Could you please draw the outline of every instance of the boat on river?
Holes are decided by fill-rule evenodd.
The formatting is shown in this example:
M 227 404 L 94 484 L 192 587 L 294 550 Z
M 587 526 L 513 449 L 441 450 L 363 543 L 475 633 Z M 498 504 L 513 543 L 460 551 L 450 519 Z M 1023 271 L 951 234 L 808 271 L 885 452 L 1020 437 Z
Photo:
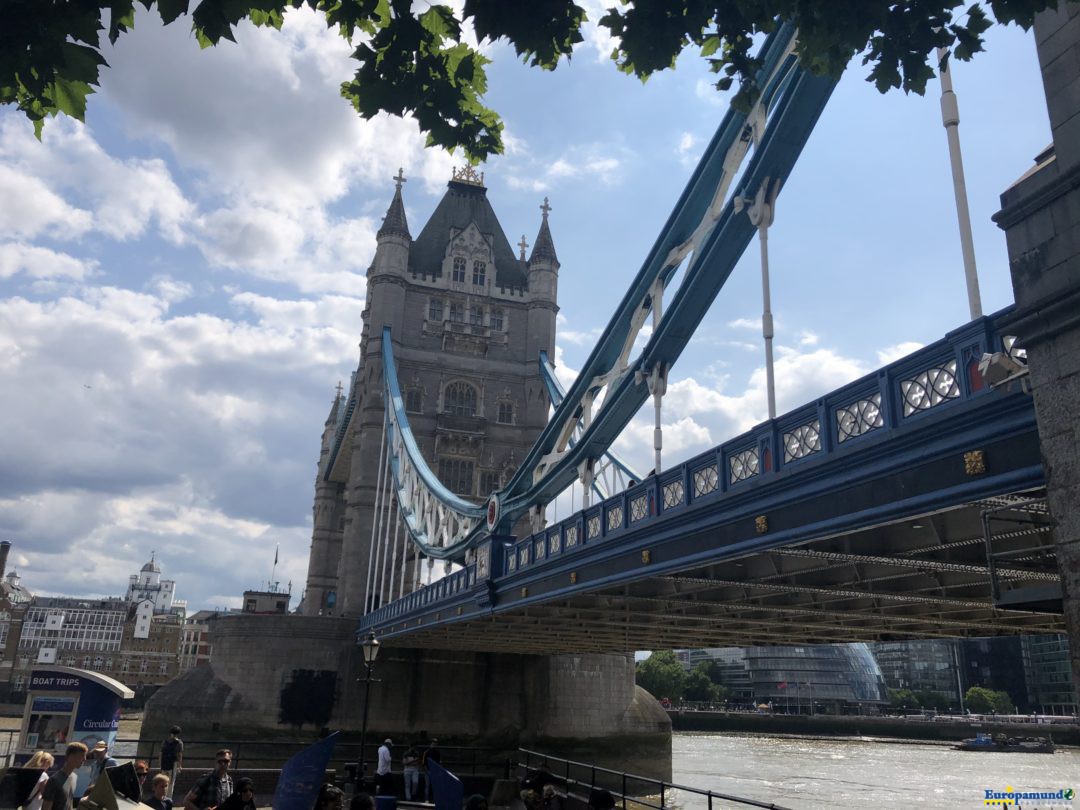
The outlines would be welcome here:
M 1055 747 L 1051 739 L 1043 737 L 1007 737 L 1001 733 L 995 736 L 981 731 L 975 738 L 969 738 L 954 746 L 955 750 L 974 751 L 1013 752 L 1018 753 L 1054 753 Z

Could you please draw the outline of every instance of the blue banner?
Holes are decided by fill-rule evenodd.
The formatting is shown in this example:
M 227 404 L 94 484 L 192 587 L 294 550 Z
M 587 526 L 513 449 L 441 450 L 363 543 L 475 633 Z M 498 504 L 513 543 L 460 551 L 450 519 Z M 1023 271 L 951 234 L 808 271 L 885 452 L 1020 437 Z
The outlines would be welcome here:
M 463 801 L 463 786 L 461 782 L 455 775 L 433 760 L 428 759 L 426 763 L 428 778 L 431 782 L 434 801 L 436 810 L 461 810 Z
M 285 763 L 281 771 L 271 804 L 272 810 L 311 810 L 314 804 L 339 733 L 335 732 L 296 754 Z

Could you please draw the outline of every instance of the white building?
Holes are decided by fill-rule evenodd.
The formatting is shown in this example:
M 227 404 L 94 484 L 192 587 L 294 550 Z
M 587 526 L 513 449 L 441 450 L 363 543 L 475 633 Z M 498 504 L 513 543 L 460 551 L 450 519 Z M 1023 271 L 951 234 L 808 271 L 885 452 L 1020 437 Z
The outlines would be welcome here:
M 175 580 L 162 580 L 160 567 L 156 563 L 152 552 L 151 560 L 142 566 L 139 574 L 130 575 L 126 599 L 127 603 L 149 600 L 153 605 L 153 613 L 172 613 L 175 603 Z

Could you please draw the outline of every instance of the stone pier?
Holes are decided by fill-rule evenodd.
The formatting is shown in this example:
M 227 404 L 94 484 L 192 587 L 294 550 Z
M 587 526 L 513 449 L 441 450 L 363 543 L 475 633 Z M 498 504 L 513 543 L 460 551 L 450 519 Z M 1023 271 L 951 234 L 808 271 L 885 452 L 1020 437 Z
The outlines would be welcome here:
M 436 737 L 446 744 L 472 744 L 513 749 L 519 745 L 663 779 L 671 777 L 671 724 L 667 715 L 647 692 L 634 685 L 634 659 L 625 655 L 543 656 L 414 650 L 383 645 L 377 658 L 368 719 L 368 742 L 392 736 L 398 743 Z M 212 622 L 213 659 L 211 665 L 197 668 L 168 684 L 147 703 L 142 736 L 163 739 L 170 725 L 181 724 L 188 739 L 312 738 L 320 728 L 343 729 L 358 738 L 362 720 L 364 693 L 362 657 L 354 639 L 355 620 L 346 618 L 255 615 L 222 616 Z

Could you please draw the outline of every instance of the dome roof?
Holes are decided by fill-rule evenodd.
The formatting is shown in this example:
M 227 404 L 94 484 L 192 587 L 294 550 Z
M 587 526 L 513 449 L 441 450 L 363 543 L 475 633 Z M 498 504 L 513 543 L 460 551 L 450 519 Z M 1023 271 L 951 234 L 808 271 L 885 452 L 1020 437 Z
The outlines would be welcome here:
M 161 573 L 160 567 L 156 563 L 153 558 L 150 561 L 143 565 L 140 572 L 147 573 Z

